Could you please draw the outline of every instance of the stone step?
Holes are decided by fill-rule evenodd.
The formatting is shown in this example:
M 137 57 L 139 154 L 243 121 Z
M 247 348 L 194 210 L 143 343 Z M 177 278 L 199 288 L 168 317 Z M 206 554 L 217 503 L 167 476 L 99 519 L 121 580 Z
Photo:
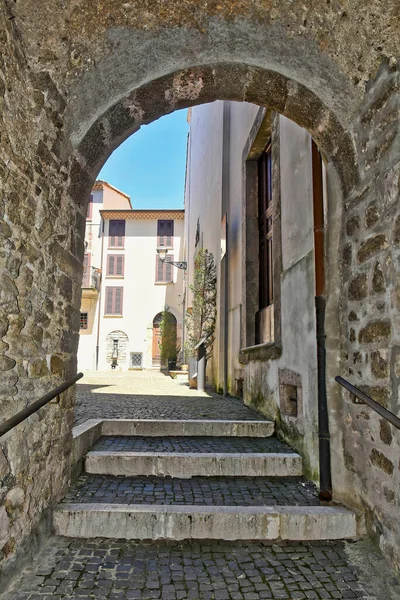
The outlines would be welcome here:
M 197 476 L 294 476 L 302 474 L 302 458 L 295 452 L 277 453 L 238 453 L 168 452 L 129 452 L 91 451 L 86 455 L 85 464 L 85 471 L 89 473 L 132 476 L 139 475 L 150 475 L 186 478 Z
M 63 502 L 70 503 L 141 504 L 188 505 L 242 506 L 251 505 L 260 506 L 285 505 L 320 505 L 317 489 L 312 483 L 301 477 L 193 477 L 189 479 L 149 476 L 132 477 L 86 474 L 82 474 L 68 492 Z
M 184 420 L 144 419 L 137 420 L 129 419 L 120 419 L 112 420 L 103 418 L 101 427 L 102 435 L 109 436 L 153 436 L 157 437 L 170 436 L 213 436 L 220 437 L 224 436 L 233 437 L 268 437 L 274 435 L 274 422 L 267 420 L 220 420 L 200 419 Z
M 103 436 L 92 446 L 91 451 L 124 452 L 155 452 L 159 453 L 168 452 L 189 453 L 193 452 L 204 453 L 293 453 L 292 448 L 275 437 L 263 438 L 241 437 L 233 437 L 173 436 L 163 437 L 141 436 Z
M 61 504 L 52 512 L 55 534 L 71 538 L 114 538 L 144 540 L 177 540 L 200 539 L 215 540 L 330 540 L 355 538 L 357 534 L 355 514 L 344 508 L 335 506 L 202 506 L 123 504 Z

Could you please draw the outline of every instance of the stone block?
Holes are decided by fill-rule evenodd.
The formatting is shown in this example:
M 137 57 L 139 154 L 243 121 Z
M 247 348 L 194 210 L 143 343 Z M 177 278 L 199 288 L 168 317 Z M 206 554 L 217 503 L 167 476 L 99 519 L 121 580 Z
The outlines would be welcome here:
M 369 456 L 372 465 L 373 465 L 380 469 L 386 473 L 390 476 L 392 476 L 394 471 L 394 466 L 391 460 L 388 458 L 381 452 L 374 448 L 371 452 Z
M 390 338 L 391 332 L 391 322 L 388 320 L 383 320 L 379 321 L 373 321 L 369 323 L 359 331 L 358 339 L 360 343 L 367 343 L 367 344 L 380 342 L 384 342 Z
M 350 300 L 360 300 L 364 299 L 368 295 L 367 282 L 367 276 L 365 272 L 353 278 L 350 282 L 348 291 Z
M 361 244 L 357 254 L 358 262 L 362 263 L 368 260 L 379 252 L 387 248 L 388 244 L 387 239 L 385 234 L 378 234 L 372 237 L 371 237 L 365 241 Z

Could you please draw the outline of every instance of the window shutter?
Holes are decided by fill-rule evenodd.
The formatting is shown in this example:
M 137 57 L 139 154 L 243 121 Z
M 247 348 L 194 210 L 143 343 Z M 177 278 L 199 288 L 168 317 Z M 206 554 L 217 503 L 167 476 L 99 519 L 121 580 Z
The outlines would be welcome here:
M 114 314 L 118 315 L 122 315 L 122 311 L 123 293 L 123 288 L 121 287 L 117 287 L 115 288 L 114 289 Z
M 106 287 L 106 299 L 105 314 L 113 314 L 113 289 L 115 288 L 110 287 Z
M 158 254 L 156 257 L 156 282 L 163 282 L 164 280 L 164 265 L 160 258 Z
M 107 263 L 107 275 L 114 275 L 115 265 L 115 257 L 114 255 L 110 255 L 106 258 L 108 258 Z
M 123 287 L 106 287 L 106 295 L 105 314 L 110 315 L 122 315 L 123 301 Z
M 116 258 L 115 272 L 114 274 L 118 276 L 123 276 L 124 274 L 124 255 L 118 255 L 114 258 Z
M 167 282 L 172 282 L 173 280 L 173 266 L 170 262 L 174 260 L 174 256 L 173 255 L 169 257 L 169 262 L 165 261 L 165 277 L 164 281 Z

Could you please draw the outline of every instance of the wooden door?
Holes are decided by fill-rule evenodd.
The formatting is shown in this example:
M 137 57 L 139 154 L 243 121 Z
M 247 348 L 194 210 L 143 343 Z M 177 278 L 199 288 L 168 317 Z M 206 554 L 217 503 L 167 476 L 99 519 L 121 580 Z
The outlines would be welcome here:
M 152 356 L 152 362 L 153 366 L 161 366 L 161 356 L 160 352 L 161 336 L 161 330 L 159 324 L 153 324 L 153 333 Z

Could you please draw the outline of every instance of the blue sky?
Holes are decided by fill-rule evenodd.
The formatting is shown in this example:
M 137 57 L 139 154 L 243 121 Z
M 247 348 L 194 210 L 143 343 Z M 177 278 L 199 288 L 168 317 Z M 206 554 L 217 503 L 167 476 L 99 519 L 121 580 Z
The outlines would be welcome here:
M 143 208 L 183 208 L 187 135 L 188 131 L 187 110 L 177 111 L 143 127 L 129 138 L 115 150 L 99 173 L 98 178 L 106 181 L 129 195 L 134 209 Z

